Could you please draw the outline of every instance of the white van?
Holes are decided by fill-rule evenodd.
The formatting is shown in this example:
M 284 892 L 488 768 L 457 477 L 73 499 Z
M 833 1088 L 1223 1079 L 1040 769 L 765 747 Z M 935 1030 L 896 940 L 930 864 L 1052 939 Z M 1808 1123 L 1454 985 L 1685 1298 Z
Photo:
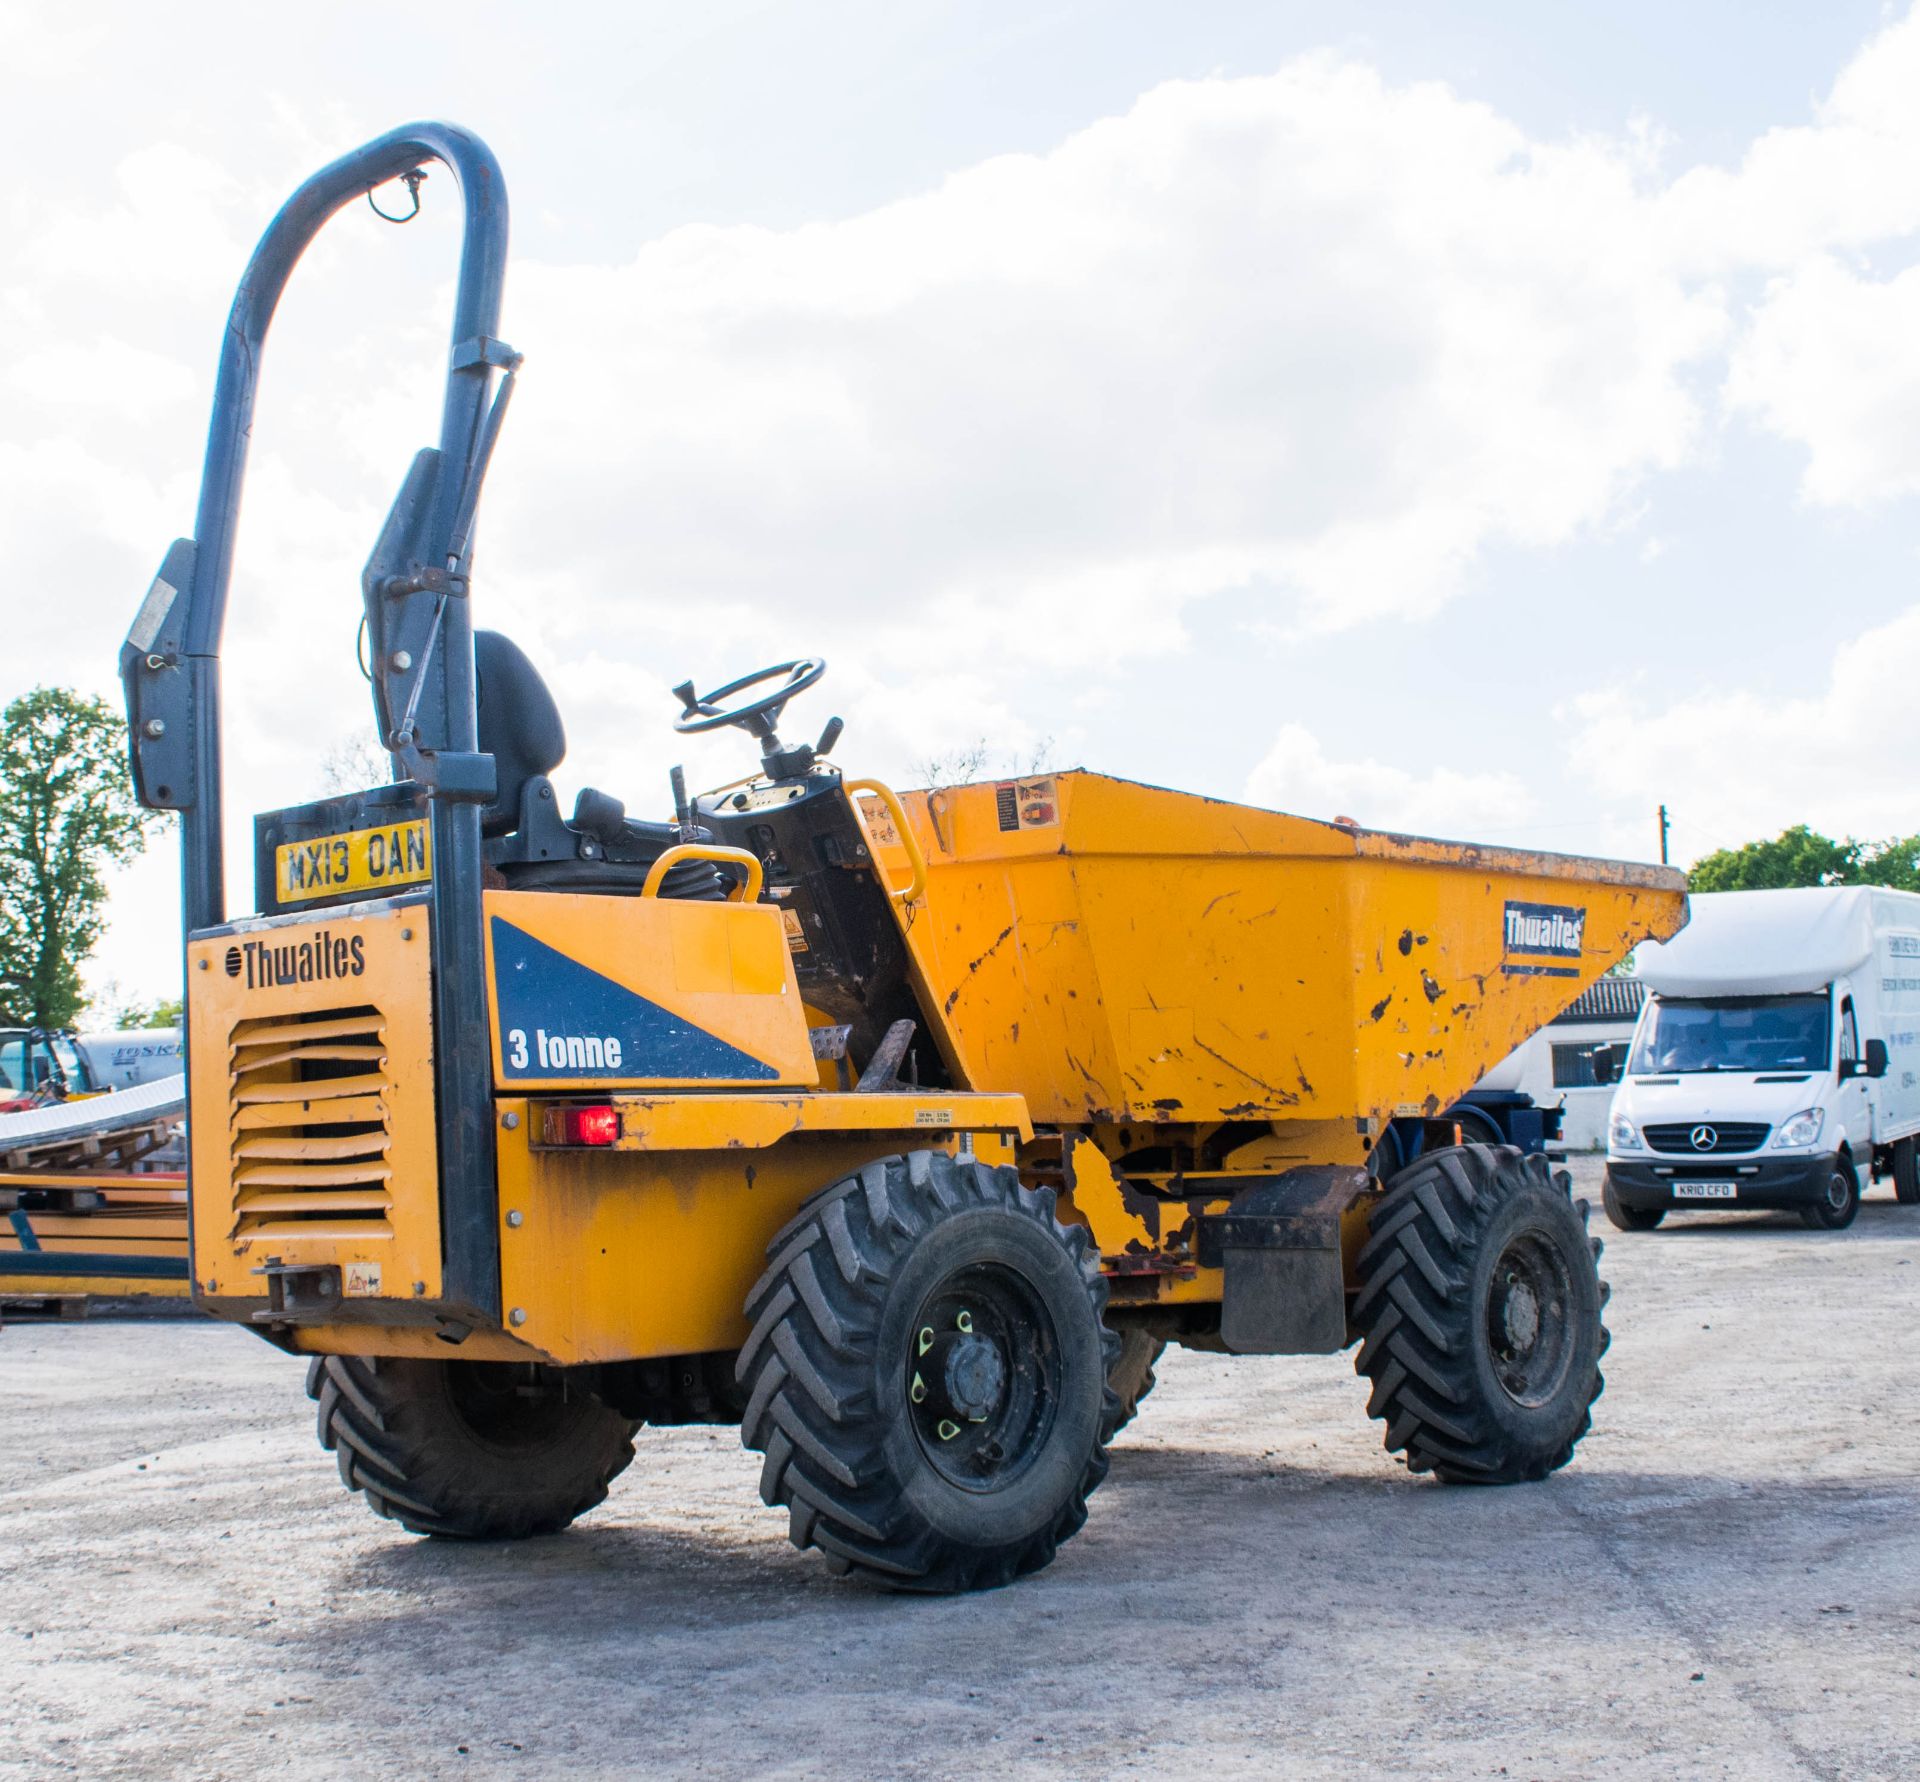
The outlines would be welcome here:
M 1920 1133 L 1920 896 L 1865 886 L 1703 894 L 1692 897 L 1690 924 L 1669 943 L 1642 946 L 1637 969 L 1651 991 L 1631 1043 L 1609 1121 L 1606 1208 L 1623 1230 L 1651 1230 L 1671 1208 L 1793 1208 L 1814 1229 L 1839 1230 L 1851 1223 L 1858 1209 L 1862 1168 L 1874 1179 L 1891 1174 L 1900 1202 L 1920 1202 L 1915 1135 Z

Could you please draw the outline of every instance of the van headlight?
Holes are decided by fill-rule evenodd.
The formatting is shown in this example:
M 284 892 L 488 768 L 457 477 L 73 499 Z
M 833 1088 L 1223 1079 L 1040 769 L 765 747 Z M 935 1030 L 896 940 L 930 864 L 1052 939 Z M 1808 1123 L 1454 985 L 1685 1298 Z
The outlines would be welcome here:
M 1814 1107 L 1799 1111 L 1782 1124 L 1773 1142 L 1773 1148 L 1799 1148 L 1813 1145 L 1818 1141 L 1824 1124 L 1824 1109 Z
M 1610 1149 L 1621 1150 L 1638 1150 L 1643 1148 L 1636 1126 L 1626 1115 L 1616 1112 L 1610 1117 L 1608 1139 Z

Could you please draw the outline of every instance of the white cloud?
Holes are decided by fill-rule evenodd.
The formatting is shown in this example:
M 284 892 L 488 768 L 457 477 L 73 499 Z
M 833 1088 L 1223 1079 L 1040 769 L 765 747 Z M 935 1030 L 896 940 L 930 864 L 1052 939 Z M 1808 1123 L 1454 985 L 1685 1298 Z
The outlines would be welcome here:
M 1435 610 L 1489 545 L 1551 546 L 1608 519 L 1638 479 L 1685 457 L 1697 418 L 1683 377 L 1723 326 L 1718 298 L 1692 293 L 1658 260 L 1633 143 L 1545 144 L 1439 86 L 1389 87 L 1368 67 L 1314 55 L 1265 78 L 1171 82 L 1043 155 L 1002 156 L 871 214 L 795 230 L 687 227 L 645 247 L 625 268 L 522 266 L 508 325 L 531 353 L 514 423 L 543 447 L 514 463 L 491 522 L 503 565 L 549 557 L 556 533 L 579 586 L 620 582 L 639 601 L 701 602 L 803 589 L 814 619 L 832 627 L 1072 634 L 1075 654 L 1095 662 L 1177 646 L 1183 605 L 1222 589 L 1256 587 L 1318 627 Z
M 1870 39 L 1842 71 L 1808 123 L 1771 128 L 1751 145 L 1737 170 L 1700 166 L 1678 176 L 1660 205 L 1662 234 L 1676 262 L 1703 272 L 1785 267 L 1822 250 L 1855 248 L 1909 233 L 1920 225 L 1920 110 L 1913 101 L 1920 90 L 1920 15 L 1910 12 Z
M 1733 355 L 1726 386 L 1730 408 L 1753 415 L 1769 432 L 1805 446 L 1808 456 L 1800 487 L 1806 499 L 1825 505 L 1860 505 L 1920 491 L 1920 267 L 1910 267 L 1890 279 L 1871 280 L 1822 255 L 1771 285 L 1750 329 Z
M 1302 725 L 1290 723 L 1282 727 L 1271 750 L 1248 777 L 1246 798 L 1262 806 L 1314 817 L 1350 816 L 1365 827 L 1431 835 L 1483 837 L 1504 830 L 1533 813 L 1535 799 L 1519 776 L 1503 771 L 1468 772 L 1440 765 L 1423 774 L 1375 760 L 1338 761 L 1328 759 L 1317 739 Z
M 1920 673 L 1920 606 L 1838 648 L 1822 682 L 1812 679 L 1804 691 L 1735 690 L 1697 693 L 1665 702 L 1627 684 L 1571 701 L 1568 756 L 1576 772 L 1605 794 L 1648 812 L 1665 801 L 1686 831 L 1688 856 L 1778 832 L 1793 823 L 1874 838 L 1920 831 L 1920 790 L 1900 734 Z

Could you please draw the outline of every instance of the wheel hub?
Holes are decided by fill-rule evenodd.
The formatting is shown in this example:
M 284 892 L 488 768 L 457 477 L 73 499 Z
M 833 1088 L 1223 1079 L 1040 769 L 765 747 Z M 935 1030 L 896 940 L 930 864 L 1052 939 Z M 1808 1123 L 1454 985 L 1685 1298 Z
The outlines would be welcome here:
M 1540 1307 L 1537 1295 L 1529 1282 L 1514 1278 L 1509 1280 L 1503 1302 L 1502 1321 L 1509 1350 L 1522 1355 L 1531 1350 L 1538 1338 L 1540 1326 Z
M 906 1383 L 909 1414 L 924 1453 L 942 1477 L 969 1490 L 992 1490 L 1024 1470 L 1042 1445 L 1053 1420 L 1054 1395 L 1058 1389 L 1058 1354 L 1051 1323 L 1033 1290 L 1012 1271 L 979 1264 L 952 1276 L 924 1301 L 910 1341 Z
M 934 1355 L 941 1355 L 936 1367 L 939 1377 L 938 1398 L 944 1401 L 943 1407 L 958 1419 L 973 1422 L 985 1421 L 998 1407 L 1004 1395 L 1007 1375 L 1006 1362 L 993 1342 L 975 1333 L 956 1333 L 935 1347 Z
M 1571 1323 L 1573 1300 L 1571 1273 L 1547 1231 L 1523 1229 L 1507 1242 L 1491 1273 L 1485 1305 L 1485 1332 L 1495 1377 L 1515 1403 L 1537 1407 L 1552 1400 L 1573 1361 L 1576 1343 Z

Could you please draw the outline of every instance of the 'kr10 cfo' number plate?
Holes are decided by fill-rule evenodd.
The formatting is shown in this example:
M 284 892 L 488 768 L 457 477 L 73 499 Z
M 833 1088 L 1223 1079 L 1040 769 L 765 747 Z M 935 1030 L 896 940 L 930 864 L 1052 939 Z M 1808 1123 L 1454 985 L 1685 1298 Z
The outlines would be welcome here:
M 430 823 L 424 818 L 327 837 L 281 844 L 276 851 L 276 885 L 278 902 L 286 904 L 363 891 L 378 892 L 428 881 L 431 877 Z

